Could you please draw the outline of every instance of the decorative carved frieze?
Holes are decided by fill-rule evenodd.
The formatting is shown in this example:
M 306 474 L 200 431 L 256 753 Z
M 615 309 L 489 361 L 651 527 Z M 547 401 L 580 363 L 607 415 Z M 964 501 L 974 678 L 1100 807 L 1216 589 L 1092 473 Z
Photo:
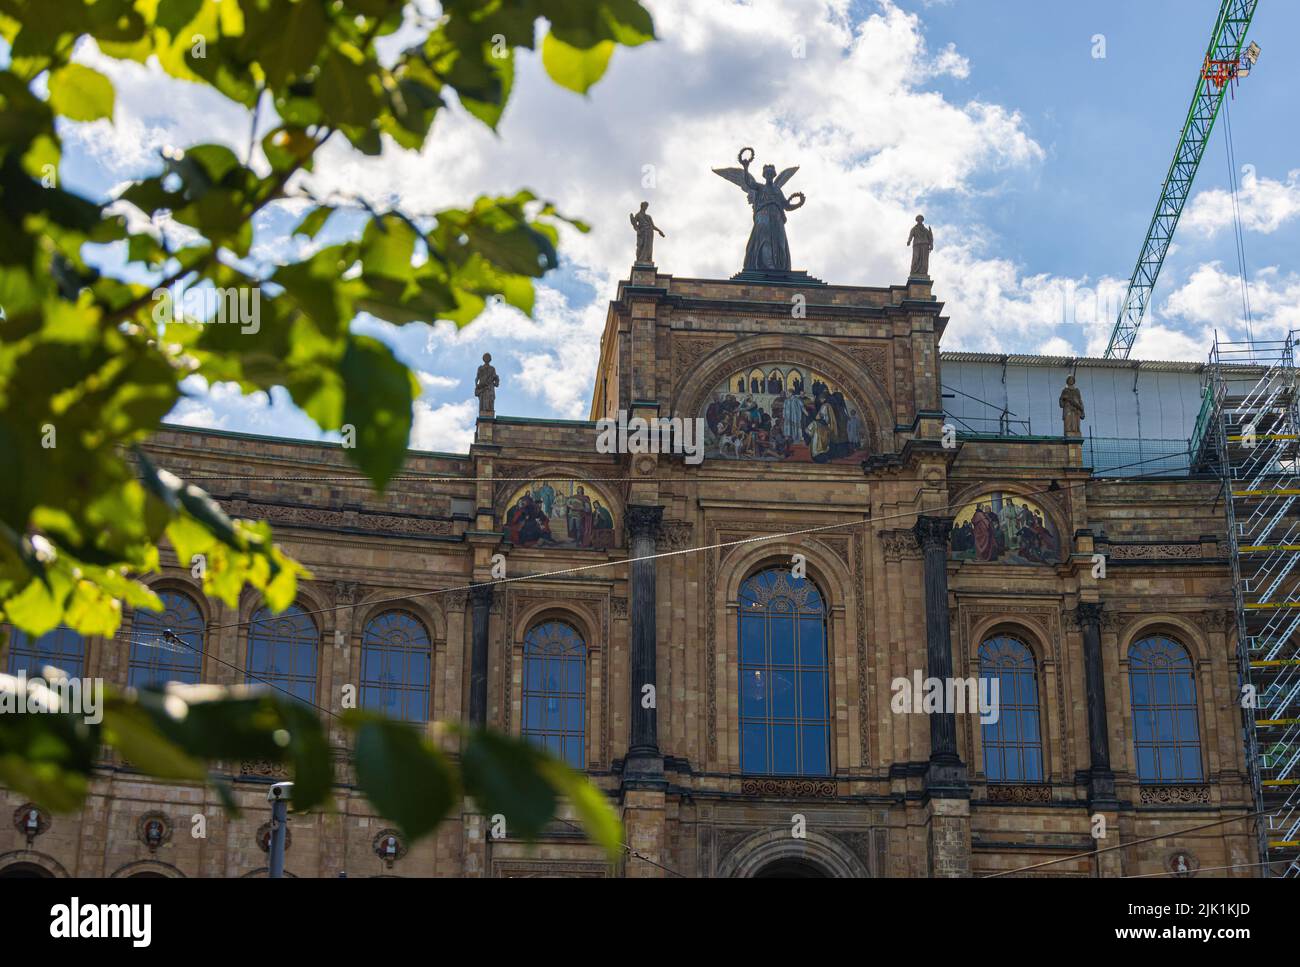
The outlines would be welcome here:
M 1187 544 L 1162 543 L 1144 544 L 1103 544 L 1098 547 L 1110 560 L 1181 559 L 1202 559 L 1201 543 Z
M 355 582 L 335 581 L 333 586 L 334 594 L 334 604 L 342 606 L 350 606 L 356 603 L 359 585 Z
M 679 381 L 687 377 L 700 361 L 708 354 L 728 340 L 724 338 L 685 336 L 676 333 L 673 338 L 672 364 L 674 381 Z
M 344 528 L 414 536 L 428 536 L 449 535 L 453 533 L 452 521 L 428 517 L 370 513 L 362 511 L 347 511 L 290 505 L 254 503 L 239 501 L 221 500 L 221 504 L 233 516 L 265 520 L 273 524 L 316 526 L 334 529 Z
M 1223 633 L 1234 627 L 1236 623 L 1236 616 L 1234 611 L 1229 609 L 1214 609 L 1202 611 L 1193 618 L 1199 627 L 1208 632 Z
M 884 346 L 855 344 L 844 347 L 850 356 L 865 368 L 879 383 L 882 389 L 887 393 L 891 390 L 891 381 L 889 377 L 888 351 Z
M 266 777 L 285 780 L 289 779 L 289 771 L 286 765 L 269 760 L 261 759 L 254 760 L 243 760 L 240 764 L 239 775 L 244 776 L 251 776 Z
M 663 521 L 660 531 L 660 546 L 666 550 L 680 550 L 692 546 L 693 525 L 690 521 L 669 519 Z
M 1168 785 L 1164 786 L 1144 785 L 1140 787 L 1140 803 L 1154 805 L 1210 804 L 1210 790 L 1208 785 Z
M 831 779 L 744 778 L 742 782 L 741 791 L 743 795 L 785 798 L 834 798 L 837 791 L 836 781 Z
M 1044 784 L 990 784 L 987 788 L 987 800 L 993 802 L 1038 803 L 1051 802 L 1051 786 Z
M 892 529 L 878 531 L 879 538 L 884 548 L 885 557 L 887 561 L 895 562 L 907 558 L 921 558 L 921 549 L 914 532 L 909 529 Z
M 615 597 L 611 599 L 611 612 L 613 617 L 618 618 L 627 618 L 628 614 L 628 600 L 624 597 Z

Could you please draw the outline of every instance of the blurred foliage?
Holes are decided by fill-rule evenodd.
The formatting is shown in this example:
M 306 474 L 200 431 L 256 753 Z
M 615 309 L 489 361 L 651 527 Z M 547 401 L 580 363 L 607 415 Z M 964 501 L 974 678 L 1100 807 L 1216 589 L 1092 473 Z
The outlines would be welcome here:
M 455 103 L 495 130 L 513 88 L 516 48 L 535 49 L 552 81 L 582 94 L 603 75 L 615 48 L 653 40 L 652 20 L 637 0 L 443 0 L 441 16 L 430 20 L 401 0 L 0 0 L 0 35 L 10 55 L 0 75 L 0 450 L 0 619 L 37 636 L 63 623 L 83 634 L 115 635 L 124 604 L 158 610 L 161 604 L 139 578 L 157 571 L 164 537 L 184 564 L 202 553 L 204 590 L 232 604 L 251 585 L 276 612 L 292 604 L 303 569 L 278 549 L 265 523 L 231 520 L 205 492 L 150 462 L 139 448 L 181 397 L 181 381 L 192 374 L 257 391 L 281 385 L 323 430 L 354 429 L 348 456 L 381 492 L 403 463 L 419 384 L 385 344 L 349 331 L 358 311 L 397 325 L 446 319 L 465 326 L 496 297 L 531 315 L 535 280 L 557 265 L 558 224 L 587 228 L 525 190 L 434 213 L 378 212 L 364 202 L 307 197 L 299 183 L 330 139 L 343 139 L 365 155 L 423 148 L 438 112 Z M 114 119 L 115 91 L 109 78 L 83 61 L 92 44 L 107 58 L 156 64 L 173 77 L 212 89 L 275 124 L 248 159 L 217 143 L 166 149 L 155 173 L 98 202 L 64 188 L 58 173 L 66 125 Z M 211 751 L 194 727 L 180 727 L 143 696 L 122 699 L 98 731 L 40 731 L 48 715 L 3 723 L 0 778 L 55 807 L 77 797 L 94 743 L 108 741 L 151 772 L 192 778 Z M 407 733 L 371 720 L 355 721 L 356 744 L 374 755 L 364 787 L 413 833 L 427 831 L 407 797 L 419 789 L 432 805 L 463 788 L 498 803 L 502 784 L 537 779 L 553 792 L 574 796 L 555 764 L 508 740 L 469 736 L 463 777 Z M 366 224 L 352 239 L 316 248 L 261 278 L 247 269 L 255 215 L 279 201 L 306 197 L 309 205 L 294 233 L 314 239 L 339 207 L 361 207 Z M 252 742 L 285 727 L 299 785 L 317 790 L 301 771 L 321 767 L 296 737 L 311 725 L 278 699 L 224 698 L 189 705 L 197 722 L 211 709 L 218 731 L 237 721 L 259 724 L 229 731 Z M 169 294 L 179 286 L 259 293 L 257 325 L 210 324 L 183 316 Z M 99 271 L 86 256 L 97 245 L 126 261 L 117 275 Z M 375 42 L 400 30 L 415 42 L 381 59 Z M 169 220 L 193 230 L 179 247 L 159 228 Z M 419 760 L 408 781 L 397 785 L 390 770 Z M 160 735 L 175 748 L 147 750 Z

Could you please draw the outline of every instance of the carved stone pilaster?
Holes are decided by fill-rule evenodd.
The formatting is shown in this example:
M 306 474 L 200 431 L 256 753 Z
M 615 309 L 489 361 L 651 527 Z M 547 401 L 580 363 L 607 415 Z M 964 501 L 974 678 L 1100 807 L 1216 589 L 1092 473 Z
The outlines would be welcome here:
M 953 517 L 918 516 L 913 532 L 923 554 L 927 643 L 927 676 L 946 682 L 952 678 L 953 671 L 948 602 L 947 571 L 948 540 L 953 524 Z M 966 768 L 957 753 L 955 713 L 951 708 L 930 714 L 931 752 L 926 784 L 931 796 L 944 798 L 969 796 Z
M 663 760 L 657 745 L 656 610 L 656 540 L 662 532 L 663 507 L 651 505 L 628 505 L 624 511 L 632 558 L 630 588 L 630 712 L 631 734 L 624 774 L 624 780 L 662 782 Z M 654 695 L 654 701 L 646 702 L 647 694 Z M 646 685 L 653 687 L 648 694 Z
M 1106 701 L 1100 642 L 1103 608 L 1101 602 L 1080 602 L 1075 613 L 1075 618 L 1082 633 L 1084 653 L 1090 759 L 1089 782 L 1089 798 L 1093 805 L 1110 806 L 1116 802 L 1114 775 L 1109 760 Z
M 470 594 L 473 612 L 472 622 L 471 678 L 469 715 L 471 723 L 481 727 L 486 725 L 489 634 L 489 615 L 493 600 L 493 586 L 489 584 L 479 584 L 472 587 Z

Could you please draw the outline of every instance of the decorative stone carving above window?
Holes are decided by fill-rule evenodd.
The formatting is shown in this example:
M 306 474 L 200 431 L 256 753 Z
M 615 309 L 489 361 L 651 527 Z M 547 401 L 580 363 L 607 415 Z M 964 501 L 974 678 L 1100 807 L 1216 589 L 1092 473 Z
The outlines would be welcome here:
M 991 802 L 1005 802 L 1026 803 L 1051 802 L 1051 786 L 1044 784 L 990 784 L 987 788 L 987 799 Z
M 744 778 L 742 782 L 741 795 L 787 798 L 834 798 L 837 792 L 837 785 L 834 779 L 796 779 L 766 778 Z
M 268 777 L 284 780 L 289 779 L 289 770 L 284 764 L 268 760 L 243 760 L 240 764 L 239 775 L 246 776 Z
M 1182 544 L 1168 543 L 1138 544 L 1100 544 L 1097 549 L 1113 560 L 1178 559 L 1201 559 L 1203 556 L 1200 542 Z
M 1209 785 L 1142 785 L 1140 789 L 1140 804 L 1148 805 L 1210 804 Z

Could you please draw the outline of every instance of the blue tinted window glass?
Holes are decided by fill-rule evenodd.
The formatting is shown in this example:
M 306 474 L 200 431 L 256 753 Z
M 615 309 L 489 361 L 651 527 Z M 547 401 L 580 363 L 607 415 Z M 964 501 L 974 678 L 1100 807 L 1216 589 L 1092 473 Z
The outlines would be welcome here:
M 278 615 L 265 608 L 257 610 L 249 622 L 246 679 L 251 684 L 261 684 L 309 703 L 314 702 L 316 689 L 316 665 L 318 649 L 318 631 L 315 622 L 298 605 L 293 605 Z
M 997 720 L 980 722 L 985 774 L 989 782 L 1042 782 L 1043 774 L 1040 716 L 1035 660 L 1032 652 L 1025 643 L 1010 635 L 997 635 L 985 640 L 979 648 L 980 678 L 979 699 Z
M 1129 677 L 1135 757 L 1139 782 L 1148 783 L 1201 782 L 1202 768 L 1194 666 L 1186 649 L 1174 639 L 1161 635 L 1153 635 L 1135 642 L 1129 649 Z
M 559 621 L 547 621 L 533 627 L 526 633 L 523 654 L 522 730 L 554 755 L 564 759 L 576 768 L 586 769 L 586 732 L 587 649 L 579 633 L 569 624 Z
M 828 695 L 828 663 L 825 608 L 822 596 L 807 578 L 794 578 L 788 568 L 774 568 L 757 572 L 742 583 L 738 600 L 739 652 L 738 681 L 742 771 L 748 774 L 827 775 L 831 772 Z

